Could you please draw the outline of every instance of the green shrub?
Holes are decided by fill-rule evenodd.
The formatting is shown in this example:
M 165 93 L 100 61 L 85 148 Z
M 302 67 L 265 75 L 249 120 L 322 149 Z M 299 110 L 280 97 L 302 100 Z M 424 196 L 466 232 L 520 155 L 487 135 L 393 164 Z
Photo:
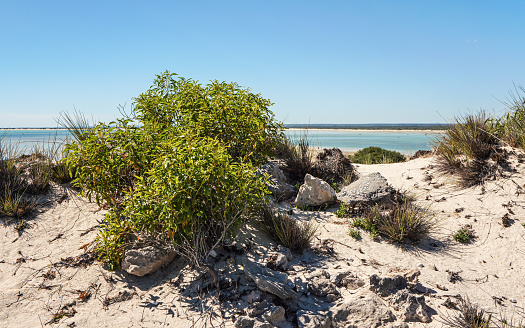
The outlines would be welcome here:
M 388 205 L 376 205 L 366 211 L 364 217 L 354 219 L 352 226 L 366 231 L 374 238 L 381 235 L 391 241 L 400 243 L 406 241 L 419 241 L 425 236 L 435 231 L 438 223 L 429 208 L 422 208 L 412 203 L 409 197 L 400 193 L 395 203 Z
M 273 154 L 277 144 L 283 139 L 282 124 L 274 120 L 274 114 L 268 109 L 273 103 L 257 94 L 251 93 L 249 89 L 242 89 L 235 83 L 229 83 L 214 81 L 204 86 L 191 79 L 175 78 L 176 74 L 166 72 L 157 76 L 151 88 L 136 98 L 134 111 L 141 123 L 147 126 L 154 126 L 158 131 L 170 126 L 174 126 L 202 137 L 216 138 L 228 149 L 228 153 L 236 160 L 246 159 L 252 161 L 255 165 L 264 164 L 267 156 Z
M 378 207 L 374 207 L 374 212 L 367 216 L 362 218 L 355 218 L 351 224 L 353 227 L 362 229 L 368 232 L 372 238 L 375 238 L 379 236 L 379 229 L 376 221 L 376 217 L 378 216 L 379 211 Z
M 359 230 L 355 229 L 350 229 L 348 233 L 348 235 L 355 239 L 356 240 L 362 239 L 361 238 L 361 236 Z
M 76 167 L 74 185 L 81 188 L 81 194 L 90 199 L 94 198 L 100 206 L 104 201 L 111 207 L 118 207 L 123 200 L 124 192 L 132 190 L 134 186 L 135 177 L 143 174 L 156 152 L 156 144 L 161 141 L 160 134 L 145 128 L 136 128 L 129 119 L 122 119 L 110 123 L 109 125 L 101 123 L 92 128 L 88 133 L 83 135 L 83 139 L 79 142 L 74 142 L 66 145 L 65 151 L 67 155 L 65 162 L 72 172 Z
M 66 165 L 75 175 L 74 185 L 80 187 L 83 195 L 95 199 L 99 205 L 108 204 L 110 211 L 101 227 L 98 249 L 102 258 L 114 267 L 118 266 L 125 245 L 133 234 L 145 234 L 156 239 L 172 242 L 179 253 L 197 265 L 206 265 L 208 253 L 232 233 L 253 205 L 262 201 L 267 189 L 262 178 L 255 175 L 254 166 L 266 161 L 283 138 L 282 125 L 274 120 L 269 101 L 235 84 L 214 81 L 204 87 L 191 79 L 177 78 L 168 71 L 157 77 L 149 90 L 137 97 L 133 113 L 134 121 L 127 117 L 108 124 L 100 123 L 90 128 L 82 115 L 70 116 L 66 123 L 76 133 L 77 139 L 65 147 Z
M 474 231 L 470 225 L 465 225 L 453 234 L 453 239 L 457 242 L 467 244 L 465 243 L 469 243 L 476 237 Z
M 335 215 L 339 218 L 345 218 L 350 216 L 350 210 L 348 206 L 345 202 L 341 202 L 340 205 L 339 209 L 334 212 Z
M 353 162 L 363 164 L 386 164 L 402 162 L 406 160 L 405 156 L 400 153 L 396 151 L 387 150 L 379 147 L 367 147 L 356 152 L 351 158 Z

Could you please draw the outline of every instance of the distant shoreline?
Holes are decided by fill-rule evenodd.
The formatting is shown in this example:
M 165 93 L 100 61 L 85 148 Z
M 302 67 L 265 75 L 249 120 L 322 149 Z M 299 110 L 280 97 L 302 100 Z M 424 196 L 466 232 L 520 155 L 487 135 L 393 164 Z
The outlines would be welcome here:
M 286 128 L 285 131 L 291 131 L 289 132 L 298 131 L 304 131 L 306 130 L 310 132 L 323 131 L 351 132 L 375 132 L 396 133 L 410 133 L 441 134 L 445 132 L 445 130 L 438 130 L 416 129 L 352 129 L 346 128 L 348 129 L 320 128 Z
M 367 131 L 371 130 L 384 131 L 442 131 L 448 129 L 450 125 L 449 124 L 413 123 L 397 123 L 393 124 L 284 124 L 284 129 L 305 129 L 312 130 L 316 129 L 327 130 L 360 130 Z

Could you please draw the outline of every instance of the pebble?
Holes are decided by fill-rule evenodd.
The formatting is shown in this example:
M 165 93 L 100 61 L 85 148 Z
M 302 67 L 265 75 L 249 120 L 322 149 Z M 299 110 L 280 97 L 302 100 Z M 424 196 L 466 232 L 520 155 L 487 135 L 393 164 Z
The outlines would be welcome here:
M 422 268 L 424 267 L 424 264 L 420 263 L 416 266 Z
M 211 250 L 209 253 L 209 257 L 210 256 L 214 258 L 218 255 L 217 254 L 215 250 Z
M 517 303 L 516 299 L 512 298 L 510 300 L 511 303 Z

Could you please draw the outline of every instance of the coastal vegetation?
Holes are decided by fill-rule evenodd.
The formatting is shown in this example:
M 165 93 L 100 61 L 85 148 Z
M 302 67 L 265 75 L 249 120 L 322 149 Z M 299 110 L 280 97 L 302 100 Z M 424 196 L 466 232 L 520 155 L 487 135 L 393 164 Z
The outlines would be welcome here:
M 506 103 L 507 107 L 506 113 L 500 117 L 489 116 L 484 110 L 477 113 L 458 116 L 453 119 L 442 137 L 438 138 L 435 143 L 435 147 L 440 160 L 439 168 L 441 172 L 457 176 L 460 184 L 467 187 L 484 183 L 487 179 L 493 179 L 502 174 L 507 164 L 508 151 L 505 147 L 512 147 L 525 150 L 525 89 L 521 86 L 516 88 L 516 92 L 511 94 L 510 100 Z
M 367 147 L 356 152 L 351 158 L 354 163 L 365 164 L 388 164 L 402 162 L 406 160 L 404 156 L 400 153 L 396 151 L 387 150 L 379 147 L 372 147 Z
M 131 114 L 108 124 L 100 123 L 89 129 L 77 129 L 77 119 L 64 120 L 79 138 L 66 146 L 67 166 L 77 168 L 74 185 L 81 188 L 81 193 L 110 210 L 101 226 L 98 250 L 101 258 L 114 268 L 119 265 L 125 246 L 134 234 L 171 243 L 177 252 L 195 265 L 205 265 L 210 252 L 235 232 L 243 218 L 255 207 L 265 202 L 266 189 L 263 179 L 254 174 L 256 166 L 265 162 L 283 141 L 282 128 L 269 109 L 271 102 L 233 83 L 213 81 L 206 85 L 165 72 L 157 76 L 151 88 L 137 97 Z

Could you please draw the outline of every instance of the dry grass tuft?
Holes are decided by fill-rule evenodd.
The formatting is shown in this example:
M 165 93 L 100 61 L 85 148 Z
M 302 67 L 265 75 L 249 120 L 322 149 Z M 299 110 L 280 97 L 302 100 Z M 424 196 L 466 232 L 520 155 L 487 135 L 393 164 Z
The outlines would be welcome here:
M 291 251 L 299 253 L 310 247 L 311 242 L 318 228 L 311 220 L 305 223 L 301 223 L 297 220 L 289 216 L 282 213 L 276 208 L 269 204 L 263 204 L 259 209 L 257 214 L 259 215 L 259 226 L 264 233 L 280 244 L 290 249 Z

